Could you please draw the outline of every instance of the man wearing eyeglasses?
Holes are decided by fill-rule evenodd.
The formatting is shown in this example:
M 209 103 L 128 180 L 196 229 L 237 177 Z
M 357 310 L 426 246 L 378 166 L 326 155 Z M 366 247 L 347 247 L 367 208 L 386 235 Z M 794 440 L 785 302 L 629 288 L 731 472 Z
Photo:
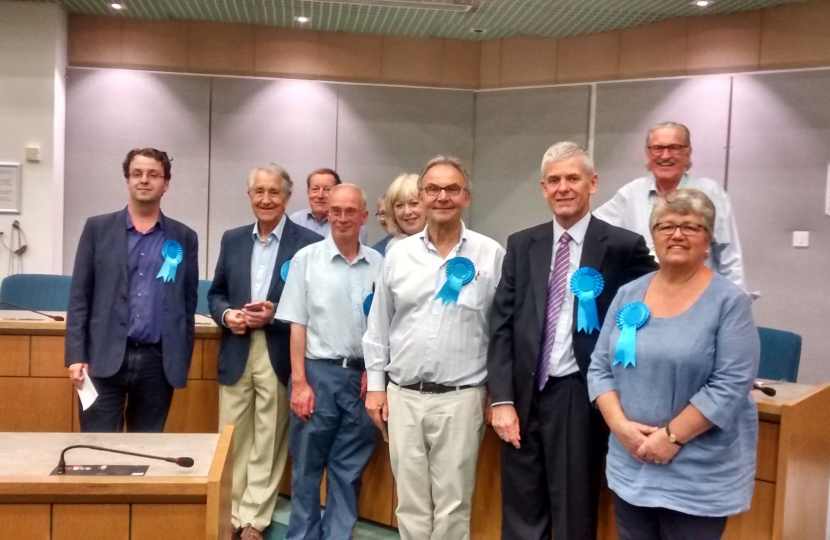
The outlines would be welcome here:
M 331 221 L 331 235 L 321 242 L 300 250 L 294 257 L 276 317 L 290 324 L 292 374 L 289 389 L 292 413 L 290 421 L 290 452 L 292 460 L 291 510 L 286 540 L 322 539 L 333 540 L 350 538 L 357 519 L 361 478 L 375 447 L 377 432 L 363 404 L 366 380 L 361 340 L 366 328 L 366 314 L 372 302 L 373 283 L 381 270 L 383 255 L 359 242 L 359 231 L 368 218 L 364 193 L 353 184 L 340 184 L 331 190 L 328 215 Z M 327 503 L 325 513 L 321 518 L 320 487 L 324 470 L 327 471 Z
M 708 253 L 707 266 L 726 277 L 746 291 L 740 242 L 728 195 L 715 180 L 690 175 L 686 172 L 691 168 L 691 145 L 689 128 L 673 121 L 653 125 L 648 131 L 645 149 L 650 175 L 632 181 L 621 188 L 612 199 L 593 212 L 595 216 L 609 223 L 637 232 L 645 238 L 650 251 L 654 257 L 654 246 L 649 228 L 649 220 L 653 204 L 658 195 L 665 195 L 679 189 L 697 189 L 709 196 L 716 208 L 716 219 L 714 235 Z
M 366 407 L 376 426 L 385 432 L 387 421 L 392 470 L 397 483 L 398 506 L 396 512 L 402 540 L 469 540 L 471 507 L 478 453 L 489 411 L 486 387 L 487 319 L 501 273 L 504 250 L 496 241 L 467 229 L 460 216 L 470 202 L 471 183 L 463 165 L 456 159 L 440 156 L 428 162 L 418 180 L 419 195 L 426 210 L 426 229 L 398 242 L 387 252 L 362 342 L 368 379 Z
M 339 175 L 335 170 L 327 168 L 321 168 L 313 171 L 307 176 L 307 191 L 309 207 L 295 212 L 288 216 L 290 220 L 324 237 L 329 236 L 331 228 L 328 216 L 328 200 L 331 190 L 342 183 Z M 360 230 L 360 238 L 361 244 L 365 244 L 367 240 L 367 232 L 364 225 Z
M 81 407 L 79 415 L 81 432 L 121 432 L 125 428 L 132 432 L 162 432 L 175 388 L 185 388 L 193 349 L 198 282 L 198 238 L 194 230 L 160 212 L 160 201 L 171 185 L 171 161 L 165 152 L 153 148 L 131 149 L 122 164 L 129 200 L 126 208 L 117 212 L 88 218 L 83 230 L 76 254 L 67 313 L 65 359 L 73 385 L 80 390 L 87 375 L 98 392 L 98 398 L 85 410 Z

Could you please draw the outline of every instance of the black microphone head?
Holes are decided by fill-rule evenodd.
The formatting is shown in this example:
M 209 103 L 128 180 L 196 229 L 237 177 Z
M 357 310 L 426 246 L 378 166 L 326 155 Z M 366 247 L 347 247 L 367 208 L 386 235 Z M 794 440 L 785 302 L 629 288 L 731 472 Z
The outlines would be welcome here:
M 194 465 L 194 461 L 192 458 L 188 457 L 177 457 L 175 463 L 178 465 L 182 467 L 189 468 L 193 466 Z
M 58 321 L 56 322 L 61 322 L 65 321 L 65 318 L 63 316 L 55 315 L 56 316 L 52 316 L 53 320 Z

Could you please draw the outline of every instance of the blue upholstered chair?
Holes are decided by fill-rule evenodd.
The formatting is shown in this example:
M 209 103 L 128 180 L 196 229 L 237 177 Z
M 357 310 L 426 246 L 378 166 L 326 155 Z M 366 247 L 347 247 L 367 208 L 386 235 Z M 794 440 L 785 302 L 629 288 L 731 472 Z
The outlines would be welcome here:
M 759 327 L 761 356 L 758 377 L 766 379 L 796 382 L 799 367 L 802 341 L 801 336 L 791 332 L 767 328 Z
M 0 285 L 0 302 L 9 302 L 27 308 L 42 311 L 67 311 L 71 280 L 71 276 L 40 274 L 15 274 L 5 278 Z M 0 310 L 15 310 L 15 307 L 0 303 Z
M 208 305 L 207 294 L 211 286 L 212 282 L 211 280 L 199 280 L 198 291 L 198 298 L 196 310 L 196 313 L 201 315 L 210 316 L 209 303 Z

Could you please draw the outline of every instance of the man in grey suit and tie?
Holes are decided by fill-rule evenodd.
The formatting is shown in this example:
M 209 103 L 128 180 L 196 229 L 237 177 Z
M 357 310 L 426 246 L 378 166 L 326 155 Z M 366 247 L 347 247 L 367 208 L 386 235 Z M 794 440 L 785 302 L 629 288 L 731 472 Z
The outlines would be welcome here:
M 232 520 L 238 538 L 245 540 L 262 540 L 262 531 L 271 523 L 279 485 L 287 456 L 289 407 L 286 388 L 291 369 L 289 351 L 290 329 L 288 324 L 275 320 L 274 315 L 282 293 L 291 259 L 301 248 L 323 239 L 320 235 L 294 223 L 284 215 L 292 190 L 292 183 L 286 171 L 277 165 L 272 164 L 252 171 L 248 178 L 248 193 L 257 222 L 224 232 L 212 285 L 208 294 L 211 315 L 222 330 L 218 362 L 218 380 L 220 384 L 220 429 L 227 425 L 235 425 L 233 457 Z
M 160 201 L 170 185 L 171 163 L 166 153 L 152 148 L 130 150 L 122 165 L 129 197 L 128 206 L 117 212 L 88 218 L 81 235 L 75 260 L 67 316 L 65 347 L 65 364 L 74 385 L 80 389 L 87 373 L 100 395 L 88 409 L 80 411 L 80 428 L 86 432 L 120 432 L 125 428 L 135 432 L 162 432 L 175 388 L 185 388 L 193 348 L 198 282 L 198 239 L 194 230 L 160 212 Z

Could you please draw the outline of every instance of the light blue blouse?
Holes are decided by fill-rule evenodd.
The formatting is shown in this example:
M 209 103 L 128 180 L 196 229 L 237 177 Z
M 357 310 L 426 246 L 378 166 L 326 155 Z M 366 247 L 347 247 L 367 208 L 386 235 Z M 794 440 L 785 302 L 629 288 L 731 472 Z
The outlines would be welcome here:
M 711 429 L 685 444 L 670 463 L 663 465 L 641 463 L 632 457 L 616 437 L 611 433 L 605 471 L 609 488 L 629 504 L 644 507 L 662 507 L 697 516 L 728 516 L 748 510 L 753 493 L 758 431 L 757 407 L 749 392 L 757 374 L 760 352 L 758 332 L 751 313 L 749 297 L 737 286 L 721 275 L 714 274 L 711 282 L 695 303 L 681 314 L 670 318 L 651 318 L 636 334 L 636 366 L 613 365 L 614 352 L 620 334 L 615 318 L 620 308 L 630 302 L 642 301 L 653 274 L 642 277 L 621 288 L 612 303 L 599 337 L 588 373 L 589 394 L 592 401 L 608 391 L 617 390 L 626 417 L 630 420 L 663 428 L 691 402 L 714 425 Z

